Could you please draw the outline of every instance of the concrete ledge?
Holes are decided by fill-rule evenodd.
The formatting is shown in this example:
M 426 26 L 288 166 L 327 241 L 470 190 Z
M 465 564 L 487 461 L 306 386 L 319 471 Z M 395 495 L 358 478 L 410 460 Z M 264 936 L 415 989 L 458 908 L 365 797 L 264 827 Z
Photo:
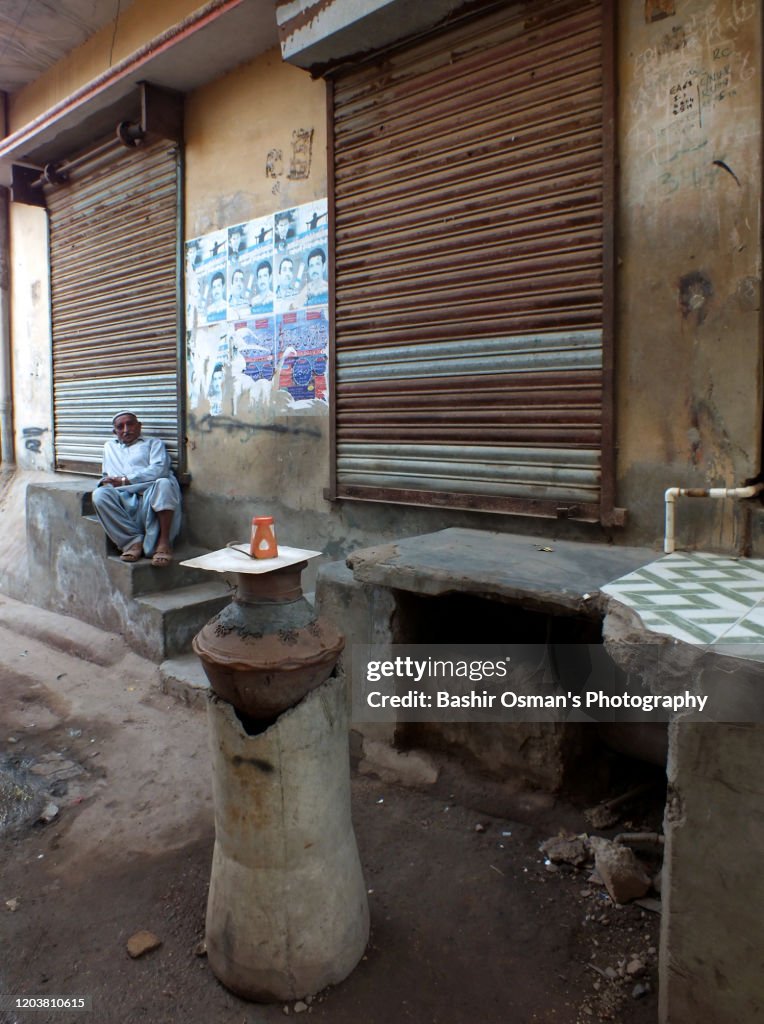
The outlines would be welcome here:
M 347 561 L 358 582 L 431 596 L 461 593 L 521 604 L 528 609 L 560 614 L 576 614 L 595 617 L 602 613 L 600 587 L 654 560 L 658 556 L 649 549 L 621 547 L 566 541 L 553 541 L 517 535 L 459 528 L 450 528 L 435 533 L 413 537 L 353 552 Z
M 415 748 L 420 758 L 425 747 L 430 752 L 455 756 L 476 770 L 497 778 L 516 777 L 549 791 L 558 791 L 563 784 L 567 767 L 576 760 L 579 742 L 578 729 L 559 723 L 503 723 L 488 727 L 466 723 L 430 723 L 408 724 L 392 720 L 378 723 L 353 722 L 354 750 L 360 771 L 368 771 L 389 779 L 416 776 L 423 785 L 427 772 L 422 761 L 413 766 L 400 751 Z M 363 582 L 345 563 L 332 563 L 319 569 L 316 594 L 319 611 L 337 625 L 349 640 L 337 666 L 337 675 L 344 678 L 349 701 L 352 695 L 352 644 L 374 645 L 380 650 L 401 642 L 417 643 L 416 637 L 407 635 L 413 624 L 397 588 Z M 460 589 L 452 574 L 445 582 L 445 570 L 441 567 L 442 574 L 435 585 L 445 593 Z M 407 543 L 369 550 L 386 552 Z M 390 563 L 384 563 L 385 570 L 373 579 L 382 578 Z M 490 571 L 497 574 L 497 567 L 491 564 Z M 526 538 L 512 538 L 530 543 Z
M 204 582 L 163 592 L 157 592 L 141 596 L 132 602 L 132 614 L 126 626 L 126 634 L 133 647 L 146 656 L 158 660 L 180 654 L 188 649 L 193 637 L 205 623 L 230 602 L 231 591 L 219 580 L 208 580 Z
M 402 0 L 336 0 L 318 5 L 310 0 L 293 0 L 278 6 L 276 11 L 283 59 L 306 69 L 324 66 L 337 60 L 382 47 L 419 32 L 429 29 L 466 4 L 464 0 L 430 0 L 426 3 L 413 4 Z
M 173 697 L 186 706 L 201 710 L 206 710 L 208 695 L 210 691 L 210 685 L 200 661 L 193 653 L 164 661 L 160 666 L 160 687 L 162 692 Z

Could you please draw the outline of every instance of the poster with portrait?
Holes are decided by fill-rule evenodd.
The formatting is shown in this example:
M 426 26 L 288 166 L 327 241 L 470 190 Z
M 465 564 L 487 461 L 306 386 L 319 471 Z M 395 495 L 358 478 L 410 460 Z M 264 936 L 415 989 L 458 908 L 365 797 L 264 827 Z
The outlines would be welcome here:
M 243 255 L 246 249 L 246 227 L 243 223 L 227 227 L 226 273 L 227 289 L 226 287 L 227 303 L 226 319 L 230 321 L 247 315 L 249 311 L 249 295 L 246 288 L 244 271 L 240 264 Z
M 203 298 L 203 279 L 202 274 L 203 252 L 203 238 L 194 238 L 185 242 L 184 251 L 184 272 L 186 329 L 190 331 L 199 324 L 206 322 L 206 313 Z
M 307 409 L 313 403 L 327 401 L 328 305 L 328 206 L 325 198 L 223 228 L 185 242 L 186 324 L 189 341 L 188 375 L 191 408 L 206 400 L 211 415 L 221 415 L 224 406 L 235 414 L 240 402 L 272 401 L 278 390 L 287 393 L 295 404 Z
M 244 272 L 244 286 L 249 302 L 248 314 L 259 316 L 272 314 L 274 306 L 273 258 L 273 218 L 269 216 L 249 221 L 245 226 L 247 246 L 239 259 L 238 264 Z
M 326 199 L 310 203 L 297 208 L 297 230 L 295 248 L 295 253 L 300 266 L 304 268 L 303 275 L 302 306 L 328 305 L 328 209 Z
M 319 401 L 327 402 L 328 320 L 326 309 L 318 308 L 288 312 L 276 316 L 276 330 L 278 386 L 289 393 L 296 403 Z
M 247 237 L 246 224 L 238 224 L 227 227 L 227 260 L 229 267 L 233 267 L 237 266 L 242 255 L 245 251 L 247 246 Z
M 298 212 L 296 208 L 277 211 L 274 215 L 274 233 L 273 246 L 276 254 L 283 254 L 292 251 L 292 246 L 295 240 L 297 232 Z
M 299 208 L 295 208 L 277 212 L 274 216 L 274 235 L 273 258 L 275 287 L 274 292 L 276 313 L 283 313 L 301 308 L 304 303 L 303 293 L 305 278 L 305 269 L 301 257 L 301 248 L 298 241 L 297 233 Z
M 186 357 L 187 367 L 187 397 L 190 408 L 195 409 L 206 403 L 212 415 L 221 415 L 222 409 L 224 379 L 231 361 L 231 351 L 230 328 L 226 322 L 204 325 L 188 333 Z
M 201 237 L 201 262 L 197 274 L 201 291 L 199 307 L 202 315 L 198 318 L 200 322 L 209 324 L 226 321 L 228 309 L 226 298 L 227 238 L 227 229 L 223 229 Z
M 275 307 L 277 313 L 296 311 L 314 305 L 328 305 L 328 209 L 326 200 L 320 200 L 275 214 L 274 272 L 276 276 Z

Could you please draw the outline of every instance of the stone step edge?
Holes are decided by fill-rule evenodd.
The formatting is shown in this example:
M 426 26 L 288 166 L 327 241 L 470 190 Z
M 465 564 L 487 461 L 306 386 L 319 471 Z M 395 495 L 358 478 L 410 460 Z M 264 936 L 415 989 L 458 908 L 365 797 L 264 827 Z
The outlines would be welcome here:
M 159 667 L 161 692 L 177 700 L 184 705 L 199 710 L 206 710 L 207 696 L 210 691 L 210 685 L 200 661 L 195 654 L 187 654 L 164 660 Z
M 193 584 L 181 587 L 145 593 L 135 596 L 132 600 L 139 606 L 149 608 L 162 614 L 171 614 L 181 610 L 186 607 L 200 606 L 232 597 L 233 591 L 224 584 L 213 581 Z

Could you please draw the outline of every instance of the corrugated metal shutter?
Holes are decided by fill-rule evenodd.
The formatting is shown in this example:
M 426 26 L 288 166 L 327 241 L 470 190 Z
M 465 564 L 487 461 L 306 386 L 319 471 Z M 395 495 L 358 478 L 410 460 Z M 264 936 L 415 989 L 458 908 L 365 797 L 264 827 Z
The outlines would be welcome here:
M 176 466 L 179 452 L 178 343 L 178 252 L 179 154 L 177 145 L 165 142 L 131 151 L 121 147 L 78 162 L 67 184 L 45 189 L 49 214 L 56 467 L 63 470 L 99 473 L 103 442 L 110 437 L 112 414 L 126 408 L 137 412 L 147 434 L 164 438 Z
M 603 416 L 603 271 L 606 204 L 603 111 L 603 18 L 600 0 L 569 0 L 557 3 L 502 5 L 500 9 L 385 55 L 384 60 L 336 75 L 333 88 L 333 148 L 335 420 L 335 494 L 340 497 L 600 518 Z

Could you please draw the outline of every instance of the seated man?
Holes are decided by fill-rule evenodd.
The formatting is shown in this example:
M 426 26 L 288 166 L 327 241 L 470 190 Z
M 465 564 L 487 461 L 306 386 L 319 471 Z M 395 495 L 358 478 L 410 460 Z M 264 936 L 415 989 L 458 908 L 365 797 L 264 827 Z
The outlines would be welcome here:
M 171 471 L 170 459 L 163 441 L 155 438 L 149 439 L 141 436 L 141 424 L 133 412 L 123 411 L 113 417 L 113 431 L 117 437 L 104 445 L 103 476 L 92 496 L 95 512 L 110 539 L 122 550 L 122 561 L 137 562 L 143 553 L 152 558 L 152 565 L 162 567 L 169 565 L 172 559 L 172 543 L 179 532 L 181 520 L 181 497 L 179 484 Z

